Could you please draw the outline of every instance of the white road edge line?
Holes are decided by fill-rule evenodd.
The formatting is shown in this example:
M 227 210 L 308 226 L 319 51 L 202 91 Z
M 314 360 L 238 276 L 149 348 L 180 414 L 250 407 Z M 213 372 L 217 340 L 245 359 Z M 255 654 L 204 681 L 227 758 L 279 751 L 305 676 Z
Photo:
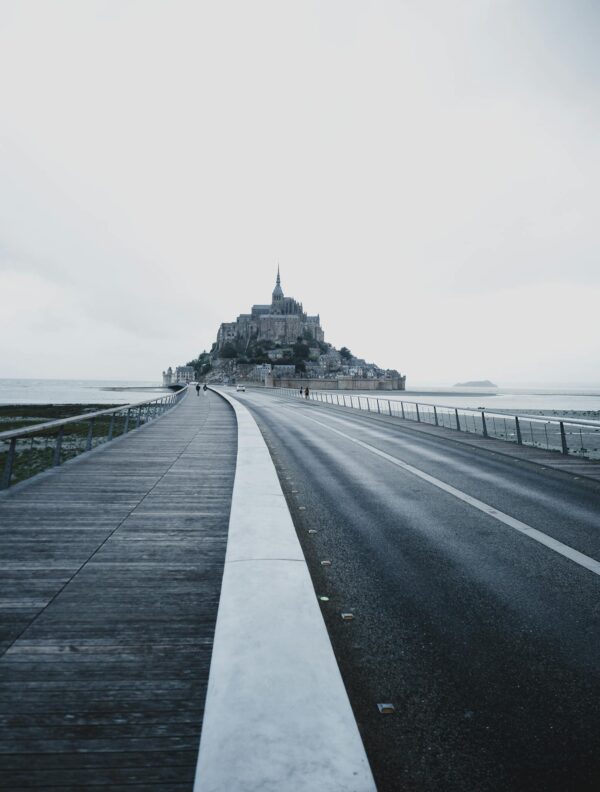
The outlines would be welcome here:
M 293 522 L 265 441 L 252 415 L 240 402 L 220 391 L 215 391 L 232 405 L 237 419 L 238 447 L 225 562 L 194 788 L 195 792 L 360 792 L 376 792 L 374 781 Z
M 489 516 L 523 534 L 595 574 L 600 576 L 600 562 L 588 556 L 507 514 L 421 470 L 371 445 L 314 418 L 304 415 L 305 420 L 309 420 L 365 449 L 425 481 L 475 508 Z

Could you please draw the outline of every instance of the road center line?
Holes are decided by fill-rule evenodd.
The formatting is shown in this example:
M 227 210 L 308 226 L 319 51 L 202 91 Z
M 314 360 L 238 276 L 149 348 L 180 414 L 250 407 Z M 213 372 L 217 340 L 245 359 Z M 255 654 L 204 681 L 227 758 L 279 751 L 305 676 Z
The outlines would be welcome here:
M 477 509 L 487 515 L 508 526 L 594 573 L 600 576 L 600 562 L 584 554 L 565 544 L 470 495 L 375 447 L 309 416 L 301 416 L 344 438 L 393 464 Z

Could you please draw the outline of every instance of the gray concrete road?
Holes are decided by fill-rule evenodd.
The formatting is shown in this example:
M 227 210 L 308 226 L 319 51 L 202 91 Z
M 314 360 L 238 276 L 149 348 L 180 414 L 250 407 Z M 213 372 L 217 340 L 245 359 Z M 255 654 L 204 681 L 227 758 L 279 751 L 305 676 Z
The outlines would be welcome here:
M 418 435 L 405 426 L 383 426 L 365 416 L 249 391 L 238 396 L 255 416 L 272 453 L 312 575 L 323 612 L 379 789 L 427 791 L 549 790 L 600 790 L 600 645 L 598 640 L 600 568 L 600 485 L 482 449 L 472 449 L 435 436 Z M 393 703 L 395 712 L 380 715 L 378 703 Z

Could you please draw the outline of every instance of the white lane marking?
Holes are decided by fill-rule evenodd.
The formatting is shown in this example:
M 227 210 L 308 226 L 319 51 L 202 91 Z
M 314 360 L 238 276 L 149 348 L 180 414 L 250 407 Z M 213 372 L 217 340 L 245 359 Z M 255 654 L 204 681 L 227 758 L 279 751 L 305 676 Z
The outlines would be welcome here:
M 427 482 L 530 538 L 568 559 L 600 576 L 600 562 L 582 553 L 567 545 L 470 495 L 371 445 L 311 417 L 303 415 L 303 417 L 344 438 Z

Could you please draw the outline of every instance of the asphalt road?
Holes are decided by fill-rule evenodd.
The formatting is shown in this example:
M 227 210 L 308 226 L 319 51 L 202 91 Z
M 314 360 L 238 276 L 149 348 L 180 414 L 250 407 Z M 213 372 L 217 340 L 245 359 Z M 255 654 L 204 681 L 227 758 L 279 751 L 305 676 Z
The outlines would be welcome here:
M 489 451 L 466 447 L 447 439 L 418 434 L 407 427 L 383 425 L 368 417 L 264 393 L 236 394 L 257 419 L 276 464 L 318 595 L 330 598 L 320 604 L 380 792 L 402 790 L 469 790 L 534 790 L 570 792 L 600 789 L 600 646 L 598 639 L 600 574 L 561 554 L 562 546 L 600 561 L 600 485 Z M 505 514 L 559 542 L 553 549 L 497 519 Z M 380 714 L 377 703 L 393 703 L 394 713 Z M 468 501 L 469 496 L 483 503 L 488 512 Z M 343 621 L 341 613 L 353 613 L 353 620 Z

